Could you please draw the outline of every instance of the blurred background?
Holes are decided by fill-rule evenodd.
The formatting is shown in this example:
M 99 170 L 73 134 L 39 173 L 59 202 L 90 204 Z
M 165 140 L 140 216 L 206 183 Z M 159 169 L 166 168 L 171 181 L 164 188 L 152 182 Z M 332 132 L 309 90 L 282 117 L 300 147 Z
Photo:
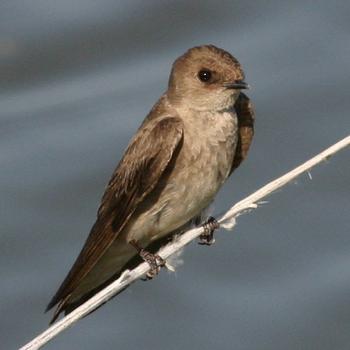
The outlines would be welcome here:
M 222 212 L 235 202 L 349 134 L 350 28 L 348 1 L 259 1 L 190 1 L 40 0 L 32 1 L 2 0 L 0 4 L 0 239 L 0 336 L 2 349 L 15 349 L 46 328 L 51 314 L 44 314 L 44 309 L 78 254 L 94 220 L 103 190 L 131 136 L 166 87 L 171 65 L 175 58 L 192 46 L 211 43 L 228 50 L 241 61 L 252 89 L 248 93 L 256 106 L 256 135 L 248 158 L 234 174 L 218 196 L 214 206 L 214 214 Z M 233 349 L 237 350 L 284 349 L 350 349 L 350 151 L 345 150 L 312 171 L 312 181 L 306 175 L 269 197 L 269 203 L 240 218 L 234 232 L 219 231 L 215 246 L 205 248 L 194 243 L 186 248 L 184 255 L 185 264 L 173 275 L 163 271 L 153 282 L 139 282 L 48 344 L 46 349 Z

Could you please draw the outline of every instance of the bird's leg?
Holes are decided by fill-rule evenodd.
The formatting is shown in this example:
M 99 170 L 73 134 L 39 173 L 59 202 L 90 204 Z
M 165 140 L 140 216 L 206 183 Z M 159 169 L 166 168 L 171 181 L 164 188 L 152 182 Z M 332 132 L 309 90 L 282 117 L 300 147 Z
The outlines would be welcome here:
M 136 249 L 139 255 L 143 260 L 149 264 L 151 268 L 147 273 L 146 275 L 147 279 L 151 279 L 157 275 L 160 271 L 161 267 L 165 266 L 165 260 L 162 258 L 157 254 L 153 254 L 150 252 L 141 247 L 136 240 L 131 240 L 129 243 Z
M 203 225 L 204 229 L 204 232 L 199 236 L 199 240 L 200 239 L 198 243 L 202 245 L 208 245 L 208 246 L 212 245 L 215 241 L 214 236 L 213 238 L 214 232 L 214 231 L 220 227 L 220 225 L 215 218 L 210 216 L 207 220 Z

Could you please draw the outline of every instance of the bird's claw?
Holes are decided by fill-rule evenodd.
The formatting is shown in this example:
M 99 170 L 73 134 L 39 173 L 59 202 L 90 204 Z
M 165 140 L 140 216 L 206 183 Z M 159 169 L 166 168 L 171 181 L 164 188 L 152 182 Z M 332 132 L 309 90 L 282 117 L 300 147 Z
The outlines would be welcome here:
M 209 246 L 215 243 L 214 232 L 214 231 L 220 227 L 220 225 L 217 220 L 213 217 L 209 217 L 207 221 L 203 224 L 204 232 L 199 236 L 199 240 L 198 244 L 203 245 L 207 245 Z
M 144 249 L 141 249 L 139 253 L 140 257 L 146 262 L 149 264 L 151 269 L 146 273 L 146 279 L 144 280 L 149 280 L 154 278 L 160 271 L 163 266 L 165 266 L 166 261 L 157 254 L 153 254 Z
M 143 260 L 149 264 L 150 268 L 150 269 L 146 274 L 146 278 L 142 279 L 145 280 L 149 280 L 156 276 L 160 271 L 162 267 L 166 265 L 166 261 L 161 257 L 157 254 L 154 254 L 141 247 L 137 241 L 132 239 L 129 243 L 137 250 L 139 255 Z

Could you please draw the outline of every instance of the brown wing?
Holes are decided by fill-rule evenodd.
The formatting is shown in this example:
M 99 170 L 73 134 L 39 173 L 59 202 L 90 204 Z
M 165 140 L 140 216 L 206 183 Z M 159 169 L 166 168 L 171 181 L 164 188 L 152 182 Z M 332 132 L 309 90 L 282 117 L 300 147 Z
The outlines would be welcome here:
M 253 138 L 254 132 L 254 112 L 252 104 L 249 98 L 241 92 L 234 106 L 237 115 L 238 121 L 238 140 L 235 154 L 231 169 L 231 173 L 237 168 L 246 157 Z
M 148 123 L 140 129 L 130 143 L 123 157 L 115 171 L 104 193 L 96 221 L 76 261 L 54 297 L 49 303 L 47 311 L 60 301 L 59 310 L 63 306 L 71 293 L 79 283 L 93 267 L 112 243 L 128 221 L 140 202 L 153 190 L 167 166 L 181 144 L 183 133 L 182 121 L 178 118 L 166 117 L 156 122 Z

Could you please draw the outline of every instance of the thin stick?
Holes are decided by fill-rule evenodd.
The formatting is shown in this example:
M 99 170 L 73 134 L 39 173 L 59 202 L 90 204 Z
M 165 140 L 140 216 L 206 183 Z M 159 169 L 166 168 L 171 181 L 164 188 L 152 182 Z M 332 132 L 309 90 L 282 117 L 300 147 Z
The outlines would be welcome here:
M 142 263 L 134 269 L 125 271 L 118 280 L 115 281 L 65 317 L 54 324 L 42 333 L 18 350 L 32 350 L 40 348 L 64 330 L 72 325 L 80 319 L 111 298 L 128 285 L 132 283 L 144 275 L 150 268 L 147 263 Z M 259 201 L 276 190 L 282 187 L 289 182 L 321 162 L 328 159 L 333 155 L 342 149 L 350 145 L 350 135 L 335 144 L 301 165 L 282 176 L 269 183 L 249 196 L 237 203 L 226 212 L 218 221 L 224 227 L 230 227 L 230 220 L 232 228 L 232 221 L 243 212 L 256 207 Z M 164 247 L 160 249 L 159 254 L 164 260 L 173 254 L 180 250 L 200 235 L 204 231 L 202 226 L 188 231 Z

